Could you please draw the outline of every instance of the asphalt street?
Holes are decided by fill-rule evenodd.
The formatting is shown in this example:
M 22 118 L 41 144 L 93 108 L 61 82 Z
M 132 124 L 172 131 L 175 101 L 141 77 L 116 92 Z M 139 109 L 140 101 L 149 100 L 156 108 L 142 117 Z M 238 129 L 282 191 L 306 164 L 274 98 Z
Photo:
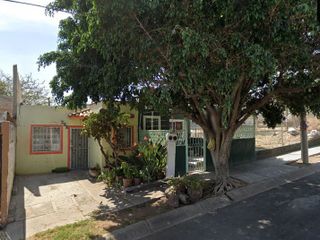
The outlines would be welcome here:
M 198 239 L 209 240 L 243 240 L 241 239 L 250 240 L 284 239 L 293 240 L 309 240 L 320 239 L 320 174 L 318 173 L 310 176 L 257 195 L 244 201 L 238 202 L 214 212 L 208 213 L 159 232 L 142 239 L 147 240 L 194 240 Z

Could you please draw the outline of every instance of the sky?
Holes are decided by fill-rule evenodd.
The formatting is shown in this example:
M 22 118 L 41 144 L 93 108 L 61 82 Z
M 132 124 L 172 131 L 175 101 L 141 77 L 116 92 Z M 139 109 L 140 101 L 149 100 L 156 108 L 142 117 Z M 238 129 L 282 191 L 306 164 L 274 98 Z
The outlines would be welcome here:
M 7 74 L 12 75 L 12 66 L 17 63 L 19 74 L 24 75 L 32 73 L 34 79 L 38 79 L 40 82 L 44 81 L 49 90 L 49 82 L 55 74 L 55 66 L 52 65 L 44 69 L 42 68 L 38 71 L 37 59 L 41 54 L 57 49 L 57 38 L 59 21 L 68 15 L 64 13 L 57 13 L 54 17 L 46 16 L 44 8 L 34 7 L 20 4 L 12 3 L 0 0 L 0 70 Z M 19 0 L 25 2 L 46 5 L 53 0 Z

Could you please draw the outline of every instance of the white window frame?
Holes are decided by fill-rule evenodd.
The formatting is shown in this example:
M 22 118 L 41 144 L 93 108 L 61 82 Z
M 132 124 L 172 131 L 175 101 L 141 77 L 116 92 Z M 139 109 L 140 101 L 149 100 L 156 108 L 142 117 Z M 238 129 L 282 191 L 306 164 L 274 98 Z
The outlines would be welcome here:
M 161 130 L 161 116 L 146 115 L 144 116 L 143 117 L 143 129 L 146 130 L 147 130 L 146 127 L 146 120 L 148 119 L 152 119 L 151 124 L 151 129 L 147 129 L 150 130 Z M 158 129 L 154 129 L 153 124 L 153 120 L 156 119 L 158 120 Z

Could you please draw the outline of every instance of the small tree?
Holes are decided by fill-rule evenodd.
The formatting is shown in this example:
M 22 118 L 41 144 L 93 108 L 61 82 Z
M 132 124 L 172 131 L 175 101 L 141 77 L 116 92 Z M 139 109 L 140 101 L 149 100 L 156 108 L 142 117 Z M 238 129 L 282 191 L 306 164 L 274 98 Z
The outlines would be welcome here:
M 117 143 L 115 138 L 117 131 L 127 125 L 129 120 L 130 114 L 121 112 L 120 107 L 114 105 L 108 104 L 107 108 L 103 108 L 97 113 L 91 113 L 89 117 L 84 120 L 84 128 L 83 132 L 87 135 L 93 137 L 98 142 L 101 152 L 105 158 L 105 162 L 107 167 L 111 168 L 118 165 L 119 155 L 119 147 Z M 106 149 L 104 148 L 103 141 L 108 144 L 112 150 L 112 154 L 108 153 Z

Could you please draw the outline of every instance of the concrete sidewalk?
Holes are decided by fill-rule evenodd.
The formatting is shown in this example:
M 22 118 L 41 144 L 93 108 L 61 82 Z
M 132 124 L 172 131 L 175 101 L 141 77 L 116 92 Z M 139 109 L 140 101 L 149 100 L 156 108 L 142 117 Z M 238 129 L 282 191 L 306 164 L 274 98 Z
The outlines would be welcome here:
M 235 167 L 231 169 L 231 175 L 248 183 L 248 186 L 230 191 L 227 195 L 228 197 L 225 196 L 209 198 L 192 205 L 185 206 L 163 214 L 154 217 L 114 231 L 110 234 L 106 235 L 104 239 L 131 240 L 135 240 L 140 239 L 149 235 L 154 234 L 163 230 L 207 213 L 214 212 L 219 209 L 229 205 L 236 201 L 240 201 L 255 195 L 279 186 L 287 183 L 315 173 L 320 171 L 320 165 L 318 164 L 302 167 L 289 165 L 287 163 L 300 159 L 300 151 L 296 151 L 285 155 L 265 159 L 254 162 L 243 164 Z M 320 154 L 320 147 L 309 148 L 309 156 Z M 211 178 L 213 177 L 212 173 L 208 173 L 207 177 Z
M 93 211 L 109 212 L 121 210 L 143 204 L 151 199 L 156 199 L 163 196 L 163 191 L 154 188 L 130 194 L 127 194 L 123 191 L 107 187 L 105 183 L 92 181 L 88 177 L 88 171 L 72 171 L 67 173 L 35 175 L 27 176 L 16 176 L 15 181 L 15 190 L 11 202 L 11 209 L 10 216 L 13 222 L 8 224 L 5 229 L 7 235 L 13 240 L 23 240 L 39 232 L 52 228 L 76 222 L 88 218 Z

